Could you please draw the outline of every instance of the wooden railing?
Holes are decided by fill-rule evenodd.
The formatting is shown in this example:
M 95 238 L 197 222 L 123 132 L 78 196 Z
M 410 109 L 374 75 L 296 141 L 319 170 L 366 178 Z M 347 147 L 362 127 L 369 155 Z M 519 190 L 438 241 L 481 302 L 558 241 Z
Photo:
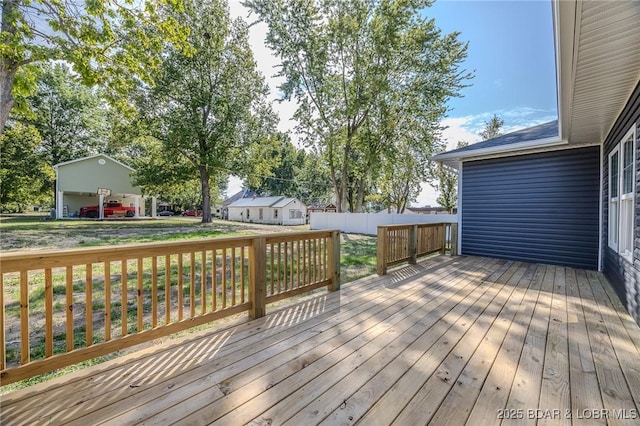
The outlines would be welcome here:
M 457 254 L 457 223 L 441 223 L 437 224 L 414 224 L 377 226 L 377 274 L 382 275 L 387 274 L 387 268 L 403 262 L 416 263 L 418 257 L 438 252 L 445 254 L 447 251 L 452 254 Z
M 325 286 L 332 290 L 339 290 L 339 231 L 312 231 L 305 232 L 179 242 L 143 244 L 63 250 L 52 252 L 29 252 L 1 254 L 0 259 L 0 352 L 0 384 L 4 385 L 89 359 L 101 356 L 144 342 L 246 311 L 253 318 L 265 316 L 266 304 Z

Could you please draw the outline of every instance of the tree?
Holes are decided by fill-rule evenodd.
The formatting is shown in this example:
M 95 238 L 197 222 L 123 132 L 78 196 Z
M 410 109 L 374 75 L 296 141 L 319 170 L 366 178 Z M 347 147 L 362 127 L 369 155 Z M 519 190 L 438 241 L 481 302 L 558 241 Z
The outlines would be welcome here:
M 296 149 L 286 134 L 274 134 L 272 137 L 250 147 L 249 160 L 247 164 L 248 171 L 244 182 L 247 188 L 261 194 L 293 196 L 298 196 L 299 191 L 296 172 L 302 165 L 304 161 L 304 151 Z
M 319 203 L 329 204 L 332 199 L 332 187 L 329 169 L 326 164 L 328 163 L 322 159 L 322 155 L 314 151 L 308 151 L 300 150 L 298 155 L 302 157 L 300 164 L 293 170 L 296 177 L 297 188 L 298 192 L 295 196 L 306 204 Z
M 436 165 L 432 174 L 435 179 L 430 182 L 433 188 L 440 193 L 436 200 L 438 204 L 449 212 L 452 213 L 457 206 L 457 192 L 459 171 L 439 163 Z M 467 146 L 469 142 L 459 141 L 456 148 L 461 148 Z
M 44 156 L 36 151 L 41 142 L 39 134 L 35 128 L 18 123 L 10 129 L 6 129 L 0 136 L 0 152 L 2 152 L 2 160 L 0 164 L 0 205 L 5 206 L 12 203 L 18 204 L 18 210 L 22 211 L 26 204 L 39 202 L 52 195 L 50 182 L 54 179 L 53 169 L 46 162 Z
M 159 6 L 168 5 L 179 10 L 181 6 L 181 0 L 134 1 L 98 0 L 79 2 L 67 0 L 3 0 L 0 42 L 0 125 L 3 130 L 15 101 L 14 95 L 23 96 L 33 80 L 31 64 L 52 59 L 68 61 L 89 87 L 97 83 L 105 85 L 112 100 L 116 100 L 135 85 L 139 79 L 150 82 L 150 72 L 157 67 L 161 59 L 157 53 L 168 39 L 188 52 L 189 46 L 185 41 L 188 30 L 177 25 L 172 17 L 159 13 Z
M 127 147 L 114 154 L 115 158 L 121 159 L 131 165 L 135 171 L 132 176 L 134 185 L 140 186 L 145 194 L 152 194 L 167 202 L 187 208 L 201 208 L 201 194 L 198 176 L 192 173 L 192 165 L 184 158 L 169 158 L 165 154 L 162 142 L 152 137 L 137 137 L 132 140 Z
M 39 67 L 35 93 L 25 98 L 28 108 L 28 112 L 15 114 L 16 120 L 31 125 L 37 129 L 42 139 L 42 143 L 38 149 L 50 166 L 105 150 L 108 136 L 108 112 L 99 93 L 81 84 L 78 78 L 74 76 L 67 64 L 58 64 L 44 64 Z
M 247 0 L 246 5 L 268 24 L 267 44 L 281 60 L 279 75 L 285 78 L 281 90 L 285 98 L 296 98 L 299 105 L 295 115 L 300 123 L 299 130 L 308 144 L 316 147 L 327 163 L 339 211 L 344 211 L 349 200 L 352 210 L 361 211 L 365 193 L 371 185 L 371 165 L 378 164 L 382 150 L 370 145 L 371 138 L 357 138 L 362 129 L 380 105 L 391 103 L 406 115 L 418 113 L 437 121 L 447 112 L 444 104 L 449 97 L 456 96 L 468 74 L 459 71 L 459 65 L 466 55 L 466 45 L 457 41 L 457 34 L 442 35 L 433 22 L 422 17 L 422 10 L 431 4 L 429 0 L 417 1 L 393 0 L 378 2 L 366 0 L 321 1 L 295 0 Z M 420 100 L 410 103 L 398 93 L 409 93 L 409 86 Z M 430 120 L 428 125 L 415 131 L 427 133 L 436 128 Z
M 248 41 L 248 27 L 241 19 L 231 21 L 227 4 L 222 0 L 187 0 L 183 10 L 167 9 L 179 24 L 190 29 L 188 41 L 193 48 L 192 54 L 186 54 L 180 49 L 169 45 L 163 53 L 163 63 L 153 77 L 155 84 L 145 90 L 140 100 L 140 111 L 151 135 L 162 142 L 162 157 L 167 161 L 167 168 L 176 163 L 175 171 L 161 179 L 189 180 L 197 176 L 200 182 L 203 222 L 211 222 L 211 187 L 227 179 L 229 169 L 244 173 L 249 146 L 262 140 L 272 132 L 275 121 L 269 105 L 265 101 L 267 89 L 262 76 L 258 71 Z
M 485 126 L 484 130 L 479 135 L 485 140 L 491 139 L 502 135 L 503 134 L 501 130 L 504 124 L 504 120 L 495 114 L 490 120 L 485 122 Z

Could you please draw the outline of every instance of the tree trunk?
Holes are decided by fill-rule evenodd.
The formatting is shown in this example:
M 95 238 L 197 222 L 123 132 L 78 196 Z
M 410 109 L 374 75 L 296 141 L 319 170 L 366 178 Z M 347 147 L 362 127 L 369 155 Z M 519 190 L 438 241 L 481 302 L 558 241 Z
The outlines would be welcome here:
M 6 62 L 5 60 L 1 60 L 0 69 L 0 120 L 1 130 L 3 131 L 14 103 L 12 92 L 13 82 L 15 74 L 15 71 L 6 69 L 4 62 Z
M 201 184 L 202 206 L 202 223 L 212 223 L 211 213 L 210 190 L 210 177 L 206 165 L 200 164 L 199 168 Z
M 341 169 L 342 176 L 340 193 L 341 191 L 341 198 L 339 201 L 339 205 L 343 207 L 347 205 L 347 192 L 349 187 L 348 183 L 349 177 L 348 175 L 349 169 L 348 165 L 351 152 L 351 140 L 352 136 L 350 130 L 347 130 L 347 138 L 344 149 L 343 154 L 343 160 Z M 339 211 L 337 212 L 342 212 L 345 210 Z
M 358 182 L 357 200 L 356 201 L 355 212 L 357 213 L 361 213 L 363 212 L 363 208 L 366 186 L 366 181 L 365 177 L 361 177 Z
M 3 131 L 14 103 L 14 99 L 12 95 L 12 91 L 15 74 L 19 65 L 15 60 L 5 56 L 0 59 L 0 133 Z M 2 5 L 3 9 L 2 16 L 1 30 L 3 35 L 13 35 L 16 33 L 15 20 L 10 21 L 10 17 L 18 12 L 18 2 L 14 0 L 3 0 Z M 3 45 L 9 42 L 3 40 Z

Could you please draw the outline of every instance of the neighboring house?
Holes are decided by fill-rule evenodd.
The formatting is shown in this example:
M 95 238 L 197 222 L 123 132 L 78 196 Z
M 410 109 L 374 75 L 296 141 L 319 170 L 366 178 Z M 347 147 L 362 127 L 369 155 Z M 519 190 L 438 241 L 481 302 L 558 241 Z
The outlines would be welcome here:
M 308 213 L 316 212 L 337 212 L 337 208 L 334 204 L 330 203 L 329 204 L 325 203 L 312 203 L 314 204 L 310 204 L 307 208 Z
M 229 205 L 228 210 L 229 220 L 245 222 L 284 225 L 302 225 L 306 223 L 306 218 L 307 208 L 301 201 L 296 198 L 285 197 L 281 196 L 275 196 L 271 197 L 257 197 L 240 199 Z
M 640 324 L 640 200 L 640 180 L 638 175 L 640 116 L 640 1 L 606 2 L 552 1 L 558 85 L 558 120 L 437 155 L 434 159 L 457 169 L 460 173 L 458 207 L 460 249 L 462 254 L 494 257 L 602 270 L 635 319 Z
M 229 197 L 223 201 L 220 214 L 223 219 L 228 219 L 229 217 L 228 206 L 241 199 L 257 197 L 258 196 L 257 192 L 244 188 L 242 190 Z
M 61 163 L 54 166 L 56 174 L 56 218 L 75 217 L 82 206 L 102 205 L 106 200 L 117 200 L 125 206 L 134 207 L 144 212 L 144 199 L 140 188 L 131 184 L 131 174 L 134 170 L 130 167 L 104 154 L 95 155 Z

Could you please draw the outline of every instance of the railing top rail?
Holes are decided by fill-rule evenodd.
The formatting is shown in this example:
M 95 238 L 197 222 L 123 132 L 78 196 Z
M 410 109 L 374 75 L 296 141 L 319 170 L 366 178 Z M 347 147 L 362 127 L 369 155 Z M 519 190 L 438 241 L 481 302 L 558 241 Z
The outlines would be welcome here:
M 457 222 L 453 222 L 443 221 L 445 222 L 429 223 L 414 223 L 404 224 L 382 225 L 378 225 L 378 228 L 391 229 L 406 229 L 410 228 L 414 226 L 421 227 L 431 227 L 440 226 L 444 224 L 448 224 L 455 223 Z
M 251 246 L 256 238 L 265 237 L 268 242 L 289 241 L 330 236 L 333 230 L 322 230 L 318 231 L 290 232 L 235 237 L 209 238 L 195 240 L 126 244 L 115 246 L 104 246 L 37 251 L 21 251 L 6 253 L 0 253 L 0 268 L 3 273 L 16 272 L 27 269 L 41 269 L 62 267 L 90 263 L 121 260 L 142 257 L 159 256 L 192 252 L 196 251 L 244 247 Z

